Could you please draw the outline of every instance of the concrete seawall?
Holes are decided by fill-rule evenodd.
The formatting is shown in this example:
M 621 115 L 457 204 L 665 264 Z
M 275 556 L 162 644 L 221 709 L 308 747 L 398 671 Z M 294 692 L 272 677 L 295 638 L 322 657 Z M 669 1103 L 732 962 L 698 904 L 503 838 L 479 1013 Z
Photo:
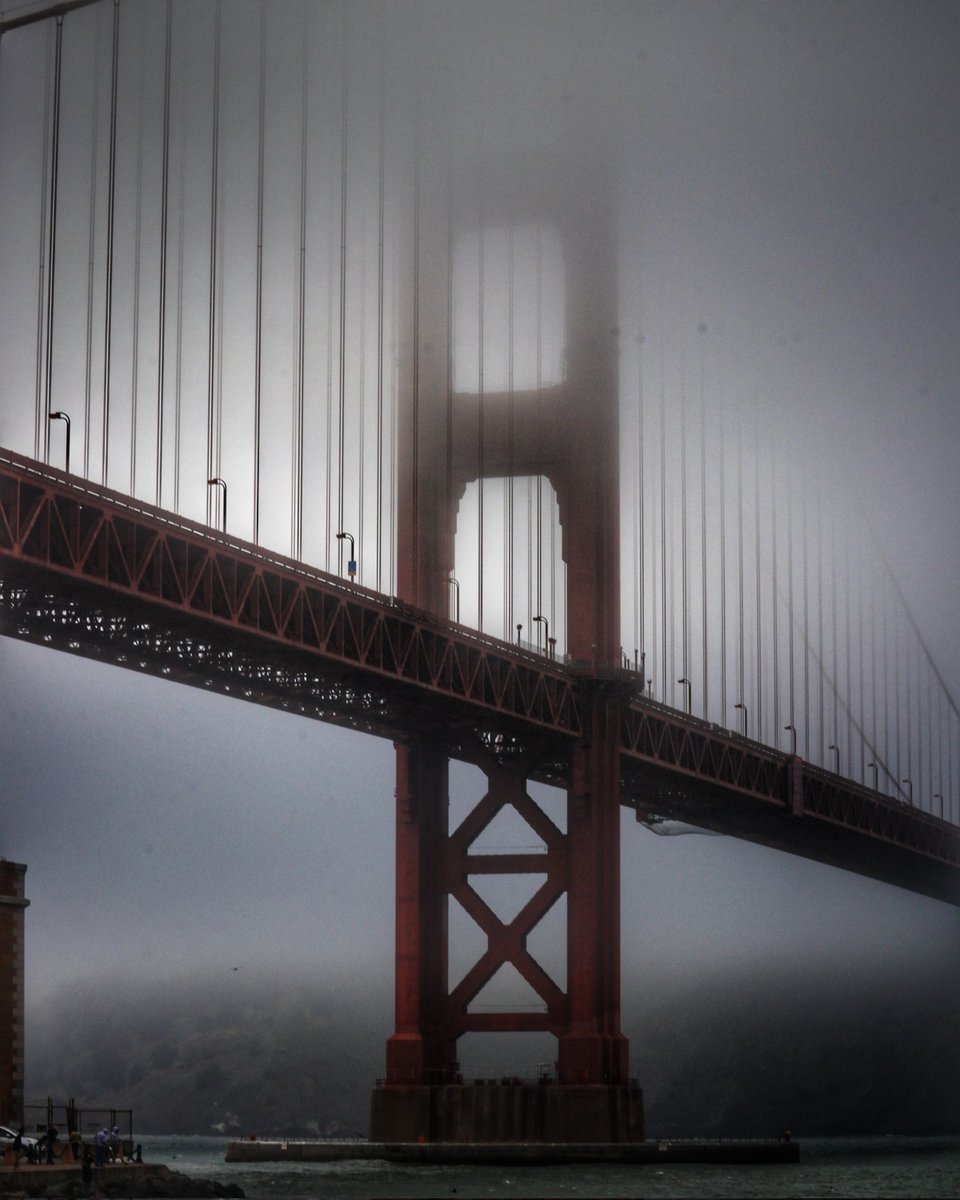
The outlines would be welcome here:
M 228 1143 L 225 1158 L 230 1163 L 274 1162 L 279 1163 L 334 1162 L 356 1159 L 376 1159 L 405 1164 L 541 1165 L 570 1163 L 728 1163 L 799 1162 L 799 1145 L 795 1141 L 778 1139 L 661 1139 L 634 1143 L 461 1143 L 441 1142 L 391 1143 L 360 1141 L 337 1141 L 249 1140 Z

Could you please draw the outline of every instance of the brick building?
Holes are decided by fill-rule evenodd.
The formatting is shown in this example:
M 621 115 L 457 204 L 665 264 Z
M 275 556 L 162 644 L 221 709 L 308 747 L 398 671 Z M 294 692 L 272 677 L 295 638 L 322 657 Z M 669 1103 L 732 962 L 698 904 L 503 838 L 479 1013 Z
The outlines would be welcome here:
M 29 903 L 24 894 L 25 865 L 0 859 L 0 1124 L 20 1127 L 23 1121 L 24 1037 L 24 942 L 25 910 Z

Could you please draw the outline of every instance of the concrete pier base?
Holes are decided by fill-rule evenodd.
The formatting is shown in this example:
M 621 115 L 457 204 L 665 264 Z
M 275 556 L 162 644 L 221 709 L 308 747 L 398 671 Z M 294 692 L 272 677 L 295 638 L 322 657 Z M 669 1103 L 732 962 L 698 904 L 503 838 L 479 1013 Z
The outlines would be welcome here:
M 374 1090 L 371 1103 L 370 1142 L 382 1143 L 592 1143 L 613 1144 L 641 1142 L 644 1138 L 642 1089 L 635 1083 L 620 1085 L 590 1085 L 515 1083 L 462 1085 L 378 1085 Z

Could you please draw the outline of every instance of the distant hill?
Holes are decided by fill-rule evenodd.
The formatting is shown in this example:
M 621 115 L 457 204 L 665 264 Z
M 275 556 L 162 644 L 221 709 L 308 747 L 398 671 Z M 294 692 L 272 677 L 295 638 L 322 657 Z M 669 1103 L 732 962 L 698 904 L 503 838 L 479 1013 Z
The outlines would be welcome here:
M 632 1071 L 644 1086 L 648 1133 L 655 1135 L 736 1135 L 778 1133 L 787 1126 L 795 1134 L 960 1132 L 960 1031 L 956 970 L 919 968 L 851 977 L 812 969 L 766 979 L 751 971 L 650 985 L 644 996 L 625 988 L 624 1027 L 631 1041 Z M 75 1097 L 81 1105 L 132 1107 L 138 1132 L 351 1136 L 366 1131 L 371 1087 L 382 1069 L 393 1001 L 390 986 L 312 978 L 256 979 L 237 971 L 213 979 L 194 977 L 147 984 L 121 978 L 76 986 L 27 1014 L 27 1099 Z

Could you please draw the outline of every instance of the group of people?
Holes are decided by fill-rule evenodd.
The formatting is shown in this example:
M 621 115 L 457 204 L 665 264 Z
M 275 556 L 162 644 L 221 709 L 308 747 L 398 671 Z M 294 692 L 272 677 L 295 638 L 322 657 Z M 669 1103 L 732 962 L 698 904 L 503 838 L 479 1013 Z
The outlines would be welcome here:
M 118 1128 L 115 1124 L 109 1132 L 106 1126 L 101 1126 L 94 1138 L 95 1153 L 94 1158 L 96 1166 L 105 1165 L 109 1162 L 125 1162 L 122 1140 Z
M 24 1144 L 22 1130 L 18 1130 L 12 1146 L 15 1162 L 15 1166 L 19 1166 L 20 1157 L 25 1157 L 29 1163 L 34 1164 L 46 1163 L 51 1164 L 55 1161 L 55 1147 L 58 1140 L 58 1134 L 55 1126 L 50 1125 L 44 1133 L 37 1139 L 28 1138 Z
M 21 1158 L 25 1158 L 29 1164 L 52 1164 L 64 1154 L 55 1150 L 59 1137 L 56 1127 L 52 1123 L 38 1139 L 23 1138 L 22 1130 L 18 1131 L 13 1143 L 14 1163 L 15 1168 L 19 1167 Z M 118 1126 L 114 1125 L 109 1131 L 106 1126 L 101 1126 L 94 1137 L 94 1152 L 92 1156 L 92 1165 L 103 1166 L 109 1163 L 125 1163 L 124 1147 Z M 86 1167 L 91 1162 L 90 1147 L 85 1145 L 82 1165 Z M 139 1144 L 129 1161 L 142 1162 L 141 1152 Z M 79 1138 L 74 1133 L 71 1138 Z

